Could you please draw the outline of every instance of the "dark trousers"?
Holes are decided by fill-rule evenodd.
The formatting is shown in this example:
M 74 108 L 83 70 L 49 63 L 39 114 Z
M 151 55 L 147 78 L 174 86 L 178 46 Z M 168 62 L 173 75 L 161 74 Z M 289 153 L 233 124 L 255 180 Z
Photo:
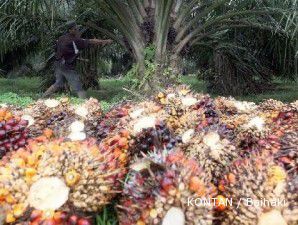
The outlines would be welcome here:
M 56 80 L 55 85 L 54 83 L 55 88 L 63 88 L 66 80 L 67 82 L 70 86 L 72 90 L 72 91 L 77 92 L 83 91 L 82 84 L 80 80 L 80 77 L 78 72 L 73 69 L 69 69 L 64 66 L 61 62 L 56 62 L 55 65 L 55 74 Z

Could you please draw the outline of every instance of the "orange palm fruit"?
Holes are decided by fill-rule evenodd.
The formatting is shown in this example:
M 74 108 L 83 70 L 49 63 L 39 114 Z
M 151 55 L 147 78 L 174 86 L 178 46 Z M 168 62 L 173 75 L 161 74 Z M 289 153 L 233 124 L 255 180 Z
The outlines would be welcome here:
M 226 202 L 226 198 L 224 196 L 220 195 L 219 194 L 216 198 L 216 203 L 215 201 L 216 206 L 216 210 L 220 211 L 224 211 L 227 207 Z
M 53 131 L 50 129 L 45 129 L 43 133 L 46 138 L 50 139 L 53 135 Z
M 8 213 L 6 216 L 6 221 L 5 219 L 6 223 L 13 223 L 17 220 L 16 219 L 12 213 Z
M 235 184 L 236 182 L 236 177 L 233 173 L 229 173 L 227 177 L 229 181 L 231 184 Z
M 197 177 L 193 177 L 190 179 L 189 188 L 190 190 L 195 192 L 199 190 L 199 189 L 202 184 L 201 180 Z
M 18 218 L 19 217 L 20 217 L 24 214 L 25 210 L 25 206 L 22 204 L 18 204 L 14 206 L 13 209 L 13 213 L 14 217 Z

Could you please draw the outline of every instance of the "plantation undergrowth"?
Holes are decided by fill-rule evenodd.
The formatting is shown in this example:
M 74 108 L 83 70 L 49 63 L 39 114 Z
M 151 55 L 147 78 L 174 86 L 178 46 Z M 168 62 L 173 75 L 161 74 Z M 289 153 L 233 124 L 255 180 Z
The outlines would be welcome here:
M 8 79 L 0 78 L 0 104 L 2 103 L 11 104 L 23 107 L 26 106 L 39 98 L 42 94 L 39 89 L 40 79 L 38 78 L 28 78 Z M 100 79 L 101 90 L 88 90 L 88 95 L 97 99 L 100 100 L 104 111 L 106 111 L 112 106 L 124 100 L 129 99 L 134 97 L 131 93 L 123 89 L 125 87 L 129 89 L 130 83 L 129 79 Z M 239 100 L 252 101 L 257 103 L 262 101 L 262 100 L 271 98 L 285 102 L 291 102 L 298 99 L 298 82 L 282 81 L 279 80 L 275 82 L 276 86 L 276 90 L 269 91 L 264 93 L 247 95 L 248 96 L 232 96 Z M 194 76 L 185 76 L 180 78 L 180 82 L 191 86 L 191 88 L 197 92 L 202 92 L 207 93 L 207 91 L 203 81 L 199 80 Z M 80 102 L 80 100 L 75 97 L 71 97 L 72 102 Z M 55 97 L 59 98 L 67 96 L 64 94 L 57 94 Z M 211 95 L 212 97 L 216 97 L 218 95 Z

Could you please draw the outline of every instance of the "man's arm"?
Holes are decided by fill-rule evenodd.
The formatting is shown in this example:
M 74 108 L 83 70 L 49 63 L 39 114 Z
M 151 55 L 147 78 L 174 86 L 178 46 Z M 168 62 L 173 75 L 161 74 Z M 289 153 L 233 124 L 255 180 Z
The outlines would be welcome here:
M 103 40 L 95 39 L 89 39 L 89 43 L 92 45 L 102 45 L 111 44 L 113 41 L 110 39 Z

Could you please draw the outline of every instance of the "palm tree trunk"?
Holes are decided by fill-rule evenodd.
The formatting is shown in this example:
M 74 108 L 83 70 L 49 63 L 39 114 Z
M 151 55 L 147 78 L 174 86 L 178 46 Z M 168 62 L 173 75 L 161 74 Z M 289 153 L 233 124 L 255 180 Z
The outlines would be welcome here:
M 174 76 L 180 75 L 182 72 L 182 59 L 180 55 L 174 54 L 171 57 L 170 61 L 170 65 L 172 69 L 172 72 Z

